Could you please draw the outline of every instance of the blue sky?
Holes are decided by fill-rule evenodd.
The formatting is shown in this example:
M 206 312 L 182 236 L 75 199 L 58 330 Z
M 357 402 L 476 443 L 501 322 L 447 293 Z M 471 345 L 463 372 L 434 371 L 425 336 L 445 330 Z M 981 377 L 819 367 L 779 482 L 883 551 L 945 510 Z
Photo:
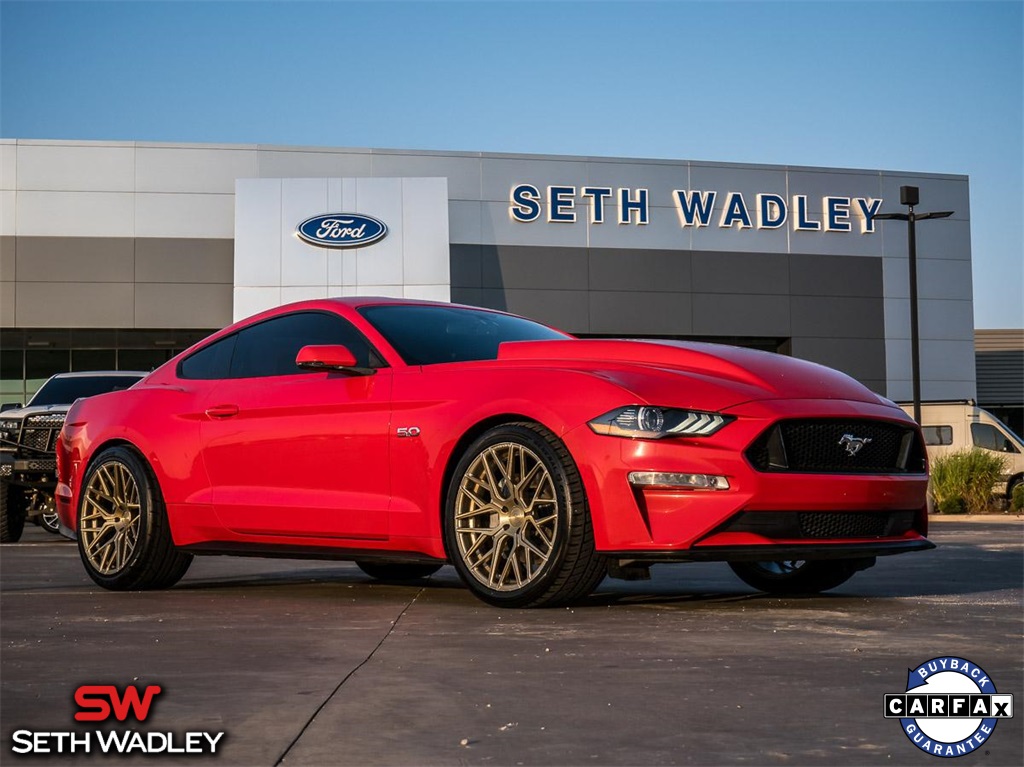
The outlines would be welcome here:
M 0 136 L 11 138 L 65 138 L 316 145 L 628 156 L 954 173 L 970 175 L 976 326 L 1024 328 L 1024 226 L 1024 2 L 1004 2 L 390 2 L 1 2 L 0 7 Z

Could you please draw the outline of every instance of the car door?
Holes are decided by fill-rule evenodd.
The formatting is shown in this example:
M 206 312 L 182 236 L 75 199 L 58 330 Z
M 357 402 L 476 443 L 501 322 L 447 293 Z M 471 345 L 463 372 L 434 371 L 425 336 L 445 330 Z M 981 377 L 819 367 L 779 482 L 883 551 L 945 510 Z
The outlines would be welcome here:
M 361 367 L 370 368 L 375 354 L 360 333 L 345 319 L 332 313 L 307 311 L 279 316 L 240 330 L 233 348 L 230 377 L 220 382 L 209 395 L 201 428 L 202 457 L 212 485 L 213 503 L 222 525 L 237 533 L 290 538 L 386 539 L 391 485 L 388 448 L 392 375 L 389 368 L 379 366 L 371 376 L 337 371 L 304 371 L 293 362 L 300 348 L 310 344 L 344 344 L 352 351 Z

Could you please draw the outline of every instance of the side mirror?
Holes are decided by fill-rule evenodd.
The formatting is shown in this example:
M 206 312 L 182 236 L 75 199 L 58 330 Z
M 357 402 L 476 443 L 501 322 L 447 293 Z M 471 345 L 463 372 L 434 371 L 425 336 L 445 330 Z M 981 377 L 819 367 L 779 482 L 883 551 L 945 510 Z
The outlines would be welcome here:
M 302 369 L 311 370 L 334 370 L 343 371 L 359 375 L 366 375 L 374 373 L 374 369 L 357 367 L 357 360 L 350 350 L 343 345 L 309 345 L 301 348 L 296 357 L 296 365 Z
M 0 412 L 21 408 L 23 405 L 20 403 L 8 402 L 10 403 L 3 403 L 0 407 Z

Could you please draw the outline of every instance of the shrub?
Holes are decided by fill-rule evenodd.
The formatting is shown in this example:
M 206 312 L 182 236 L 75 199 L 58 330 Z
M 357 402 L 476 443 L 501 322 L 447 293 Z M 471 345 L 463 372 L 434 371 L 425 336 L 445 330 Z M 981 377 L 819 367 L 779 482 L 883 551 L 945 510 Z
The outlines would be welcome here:
M 962 514 L 966 512 L 966 508 L 964 498 L 957 496 L 945 497 L 942 501 L 937 502 L 936 507 L 939 513 L 946 514 Z
M 970 513 L 983 513 L 988 509 L 993 489 L 1005 469 L 1005 458 L 982 450 L 970 449 L 939 457 L 932 465 L 930 491 L 937 507 L 943 513 L 956 513 L 957 501 Z
M 1019 482 L 1013 489 L 1011 501 L 1011 509 L 1016 513 L 1024 512 L 1024 482 Z

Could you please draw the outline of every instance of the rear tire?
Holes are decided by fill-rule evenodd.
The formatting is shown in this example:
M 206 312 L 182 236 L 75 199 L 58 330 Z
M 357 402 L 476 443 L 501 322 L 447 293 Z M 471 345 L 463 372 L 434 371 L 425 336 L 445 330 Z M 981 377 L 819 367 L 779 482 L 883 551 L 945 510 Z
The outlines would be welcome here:
M 566 447 L 557 437 L 537 423 L 502 424 L 486 432 L 470 445 L 456 466 L 447 493 L 444 515 L 445 549 L 462 580 L 478 598 L 493 605 L 505 607 L 535 607 L 564 605 L 589 595 L 603 579 L 607 571 L 605 559 L 596 553 L 589 509 L 580 474 Z
M 109 590 L 145 590 L 171 587 L 184 575 L 193 557 L 176 549 L 172 540 L 164 504 L 156 481 L 147 464 L 133 450 L 117 445 L 102 451 L 93 461 L 83 480 L 78 509 L 78 548 L 86 571 L 97 584 Z
M 38 505 L 43 505 L 43 510 L 36 518 L 39 526 L 46 531 L 55 535 L 60 535 L 60 521 L 59 516 L 56 510 L 55 501 L 52 492 L 41 490 L 35 492 L 32 502 L 32 507 L 34 511 Z
M 763 562 L 730 562 L 729 564 L 734 573 L 747 584 L 757 590 L 779 595 L 814 594 L 837 587 L 851 578 L 860 569 L 864 569 L 859 560 L 831 560 Z
M 22 535 L 26 518 L 25 511 L 25 498 L 24 493 L 20 488 L 11 486 L 6 482 L 0 482 L 0 543 L 11 543 L 18 542 Z
M 368 576 L 383 581 L 410 581 L 429 577 L 441 569 L 442 565 L 405 563 L 392 563 L 361 561 L 356 561 L 357 567 Z

